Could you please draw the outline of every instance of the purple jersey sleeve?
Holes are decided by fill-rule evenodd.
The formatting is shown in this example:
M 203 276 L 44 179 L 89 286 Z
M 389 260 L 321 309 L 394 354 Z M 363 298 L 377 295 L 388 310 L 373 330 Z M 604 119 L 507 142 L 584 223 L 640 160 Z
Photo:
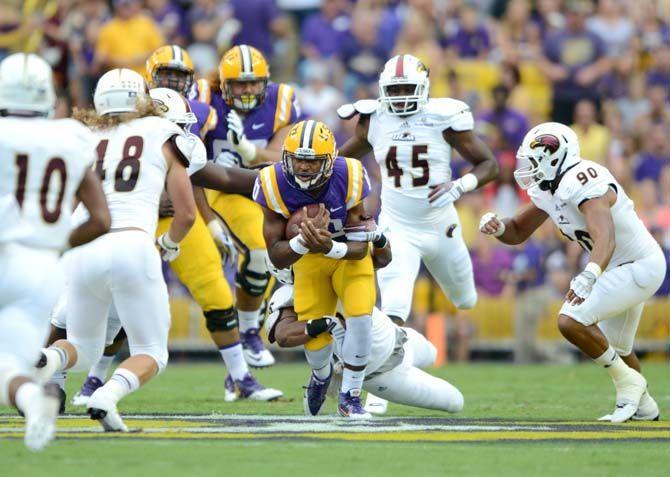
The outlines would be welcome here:
M 255 182 L 252 195 L 254 201 L 260 205 L 267 208 L 268 207 L 266 198 L 261 185 L 261 179 L 260 175 L 256 178 Z

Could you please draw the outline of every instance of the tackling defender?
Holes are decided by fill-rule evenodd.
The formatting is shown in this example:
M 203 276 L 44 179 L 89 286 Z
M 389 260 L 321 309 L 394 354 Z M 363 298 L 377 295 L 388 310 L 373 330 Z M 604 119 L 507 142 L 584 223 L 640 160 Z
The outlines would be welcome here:
M 291 128 L 284 144 L 282 163 L 270 165 L 261 171 L 254 190 L 254 199 L 263 207 L 264 217 L 263 230 L 270 260 L 274 266 L 281 269 L 293 265 L 295 280 L 295 310 L 300 321 L 308 321 L 334 314 L 339 298 L 348 324 L 342 352 L 345 365 L 338 409 L 340 415 L 353 419 L 363 419 L 371 417 L 361 406 L 360 393 L 371 346 L 371 315 L 375 299 L 374 274 L 368 242 L 346 242 L 344 225 L 362 222 L 366 217 L 363 201 L 370 189 L 366 172 L 359 161 L 338 156 L 333 133 L 324 123 L 310 120 L 300 122 Z M 312 378 L 323 382 L 331 379 L 332 336 L 324 330 L 305 344 L 305 353 L 312 370 Z M 289 240 L 286 236 L 287 221 L 294 212 L 302 210 L 307 204 L 319 204 L 319 215 L 310 219 L 305 215 L 298 234 Z
M 490 212 L 481 217 L 480 230 L 506 244 L 515 245 L 523 243 L 549 216 L 566 238 L 577 241 L 590 256 L 590 260 L 583 271 L 572 280 L 558 317 L 558 327 L 564 337 L 604 368 L 612 378 L 616 391 L 616 406 L 614 412 L 600 419 L 619 423 L 629 419 L 656 420 L 659 416 L 658 406 L 647 390 L 647 382 L 640 372 L 640 364 L 632 348 L 645 301 L 655 293 L 664 279 L 666 268 L 663 252 L 634 211 L 633 203 L 608 169 L 596 163 L 581 159 L 577 135 L 568 127 L 559 123 L 544 123 L 527 132 L 517 154 L 518 159 L 530 164 L 514 172 L 518 185 L 527 191 L 532 202 L 514 217 L 502 219 Z

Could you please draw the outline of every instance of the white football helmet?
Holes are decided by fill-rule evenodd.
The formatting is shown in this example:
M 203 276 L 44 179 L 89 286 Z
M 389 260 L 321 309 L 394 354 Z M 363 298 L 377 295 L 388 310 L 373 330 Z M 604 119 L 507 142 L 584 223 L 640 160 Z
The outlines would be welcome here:
M 52 115 L 55 108 L 56 96 L 53 84 L 52 71 L 48 63 L 38 56 L 34 54 L 17 53 L 9 56 L 0 62 L 0 111 L 7 113 L 25 114 L 30 113 L 48 116 Z
M 551 181 L 562 174 L 569 167 L 580 160 L 580 150 L 577 136 L 573 130 L 567 126 L 557 122 L 547 122 L 532 128 L 526 135 L 517 153 L 517 160 L 521 167 L 514 171 L 514 176 L 520 188 L 526 190 L 541 183 Z
M 163 113 L 165 118 L 179 125 L 188 131 L 191 124 L 197 123 L 197 119 L 195 115 L 191 110 L 189 103 L 180 93 L 168 88 L 153 88 L 149 92 L 153 102 L 157 104 Z
M 148 93 L 148 89 L 144 79 L 140 74 L 132 70 L 124 68 L 109 70 L 98 81 L 94 95 L 94 103 L 96 111 L 100 116 L 117 113 L 124 113 L 136 111 L 136 105 L 137 99 L 143 97 Z
M 428 102 L 429 87 L 428 70 L 424 64 L 417 58 L 411 55 L 397 55 L 387 61 L 380 75 L 379 82 L 379 100 L 387 109 L 390 114 L 403 115 L 415 113 Z M 407 95 L 393 95 L 393 86 L 406 85 L 414 86 L 414 93 Z

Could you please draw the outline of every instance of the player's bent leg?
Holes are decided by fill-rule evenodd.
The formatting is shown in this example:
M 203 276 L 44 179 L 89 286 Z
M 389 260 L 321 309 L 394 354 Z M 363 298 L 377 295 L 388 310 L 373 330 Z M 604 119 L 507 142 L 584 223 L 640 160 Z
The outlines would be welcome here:
M 332 338 L 329 340 L 326 339 L 329 335 L 324 334 L 323 340 L 312 342 L 309 346 L 305 346 L 304 351 L 306 359 L 312 371 L 304 392 L 303 401 L 303 409 L 306 415 L 318 415 L 325 401 L 328 388 L 332 378 L 333 370 L 331 363 L 333 353 Z
M 405 349 L 411 358 L 409 362 L 412 366 L 419 368 L 425 368 L 433 365 L 437 357 L 437 350 L 431 342 L 421 334 L 415 330 L 410 328 L 404 328 L 408 340 L 405 344 Z

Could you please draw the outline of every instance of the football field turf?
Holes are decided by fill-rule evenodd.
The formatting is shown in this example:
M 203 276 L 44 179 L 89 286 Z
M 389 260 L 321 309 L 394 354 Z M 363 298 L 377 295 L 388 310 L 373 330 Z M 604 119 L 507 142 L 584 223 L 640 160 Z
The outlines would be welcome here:
M 255 372 L 264 384 L 282 389 L 287 397 L 275 403 L 223 402 L 223 370 L 219 364 L 172 364 L 165 373 L 119 406 L 129 426 L 138 431 L 128 434 L 105 434 L 77 408 L 68 407 L 68 415 L 58 422 L 58 440 L 41 454 L 27 453 L 21 441 L 22 422 L 6 409 L 0 417 L 0 456 L 3 476 L 57 476 L 158 475 L 165 477 L 245 475 L 254 476 L 328 476 L 333 475 L 390 476 L 457 475 L 602 476 L 627 475 L 646 476 L 667 475 L 670 464 L 670 422 L 613 424 L 599 423 L 594 420 L 613 408 L 613 388 L 606 374 L 590 363 L 571 366 L 517 366 L 502 364 L 453 365 L 432 371 L 460 387 L 465 397 L 465 411 L 456 416 L 390 404 L 388 415 L 364 424 L 344 423 L 334 416 L 334 401 L 327 402 L 325 415 L 315 419 L 302 416 L 302 387 L 309 371 L 303 365 L 281 365 Z M 645 363 L 643 368 L 664 418 L 670 416 L 670 365 Z M 81 382 L 81 375 L 68 377 L 68 394 L 72 397 Z

